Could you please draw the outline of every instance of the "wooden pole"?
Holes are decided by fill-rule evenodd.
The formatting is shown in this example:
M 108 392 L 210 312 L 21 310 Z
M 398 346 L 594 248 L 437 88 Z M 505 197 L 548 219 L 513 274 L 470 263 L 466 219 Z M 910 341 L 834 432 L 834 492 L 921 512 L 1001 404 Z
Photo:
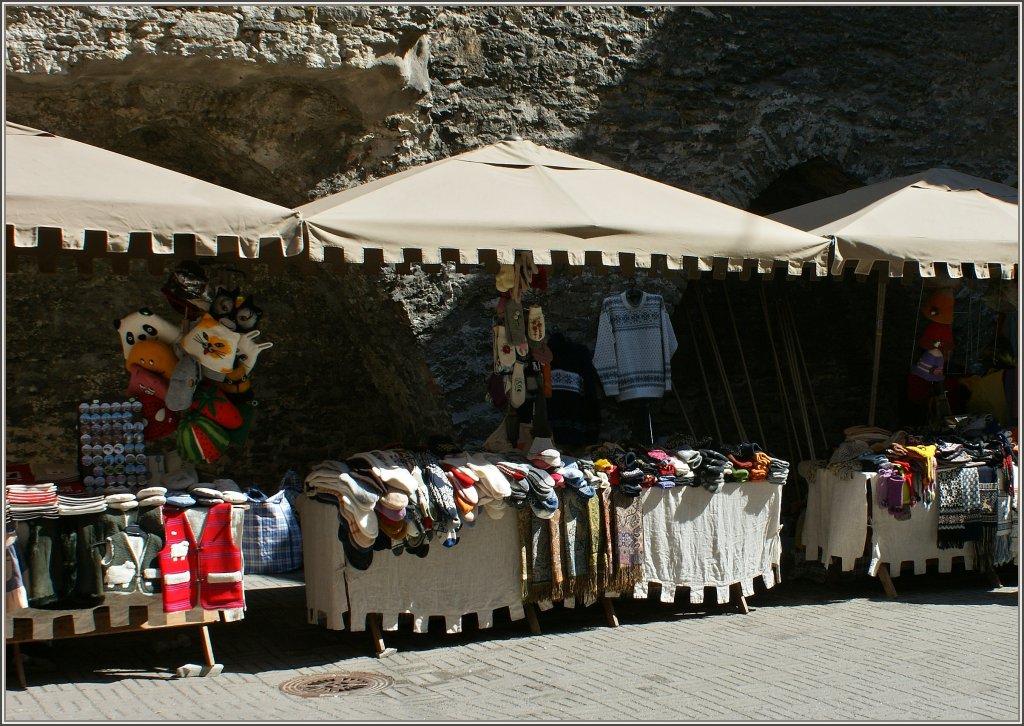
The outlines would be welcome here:
M 887 276 L 887 270 L 880 268 L 879 273 L 876 314 L 875 346 L 868 420 L 868 426 L 874 426 L 880 362 L 886 290 Z

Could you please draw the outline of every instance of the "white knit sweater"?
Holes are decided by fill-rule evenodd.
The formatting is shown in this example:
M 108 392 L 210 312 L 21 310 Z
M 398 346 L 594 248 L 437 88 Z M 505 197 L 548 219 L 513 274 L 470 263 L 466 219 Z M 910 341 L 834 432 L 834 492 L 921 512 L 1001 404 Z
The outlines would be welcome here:
M 639 304 L 633 307 L 627 303 L 625 293 L 607 296 L 602 303 L 593 363 L 607 396 L 617 396 L 618 402 L 639 398 L 661 398 L 671 387 L 671 358 L 677 348 L 677 341 L 662 296 L 644 292 Z

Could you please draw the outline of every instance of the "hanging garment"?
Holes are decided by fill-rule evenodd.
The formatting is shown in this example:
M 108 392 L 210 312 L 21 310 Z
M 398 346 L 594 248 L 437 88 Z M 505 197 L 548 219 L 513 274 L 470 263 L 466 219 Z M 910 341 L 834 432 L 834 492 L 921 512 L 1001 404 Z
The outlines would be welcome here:
M 677 348 L 677 342 L 663 298 L 659 295 L 644 292 L 638 304 L 630 305 L 625 293 L 607 296 L 602 303 L 593 363 L 606 395 L 617 397 L 618 402 L 638 398 L 661 398 L 671 387 L 671 359 Z
M 232 504 L 222 503 L 209 507 L 200 537 L 197 541 L 184 510 L 165 510 L 165 544 L 159 555 L 160 568 L 163 579 L 163 600 L 165 613 L 189 610 L 199 605 L 206 609 L 244 608 L 244 595 L 242 575 L 242 557 L 240 548 L 234 543 L 231 530 L 231 518 Z
M 158 535 L 147 533 L 131 534 L 123 530 L 107 537 L 101 563 L 103 570 L 103 591 L 110 592 L 154 594 L 159 588 L 159 574 L 157 559 L 164 543 Z

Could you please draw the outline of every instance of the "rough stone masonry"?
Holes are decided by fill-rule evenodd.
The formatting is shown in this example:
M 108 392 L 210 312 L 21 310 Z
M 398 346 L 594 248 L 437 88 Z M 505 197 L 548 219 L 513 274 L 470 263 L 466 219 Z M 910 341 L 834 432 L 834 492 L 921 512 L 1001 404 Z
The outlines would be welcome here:
M 288 206 L 514 134 L 763 214 L 874 181 L 939 165 L 1017 185 L 1018 8 L 1006 6 L 451 6 L 437 5 L 179 6 L 5 5 L 6 118 L 157 164 Z M 261 406 L 249 444 L 232 450 L 211 472 L 273 489 L 286 467 L 447 431 L 471 441 L 486 438 L 501 416 L 482 398 L 489 369 L 493 276 L 477 268 L 371 270 L 331 265 L 311 269 L 245 263 L 244 283 L 265 311 L 262 336 L 276 346 L 261 357 L 254 384 Z M 143 266 L 125 277 L 99 261 L 92 275 L 80 276 L 72 264 L 42 275 L 29 261 L 6 273 L 6 459 L 73 460 L 77 401 L 120 393 L 126 381 L 111 321 L 142 305 L 171 315 L 159 289 L 164 273 Z M 725 439 L 738 435 L 725 408 L 724 389 L 731 387 L 750 432 L 755 411 L 745 380 L 751 378 L 768 441 L 780 455 L 795 459 L 764 334 L 759 281 L 689 281 L 641 272 L 642 283 L 672 304 L 681 345 L 672 369 L 689 424 L 672 397 L 655 415 L 658 433 L 691 428 L 714 434 L 714 411 Z M 851 280 L 777 281 L 764 284 L 775 316 L 780 299 L 792 305 L 826 440 L 864 419 L 873 341 L 874 287 Z M 543 301 L 550 325 L 592 346 L 600 299 L 626 284 L 632 272 L 554 271 Z M 890 291 L 878 424 L 898 424 L 894 392 L 910 362 L 921 282 L 907 280 Z M 711 368 L 706 391 L 692 353 L 696 295 L 706 295 L 726 365 L 722 374 Z M 749 347 L 742 368 L 724 295 Z M 802 175 L 780 198 L 776 181 L 795 172 Z M 608 403 L 607 435 L 621 428 L 615 406 Z

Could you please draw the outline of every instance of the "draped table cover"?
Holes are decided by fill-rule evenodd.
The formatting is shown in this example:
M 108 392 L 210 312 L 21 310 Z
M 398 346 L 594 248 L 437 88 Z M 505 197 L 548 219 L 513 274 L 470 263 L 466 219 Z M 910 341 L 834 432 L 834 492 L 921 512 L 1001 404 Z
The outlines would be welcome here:
M 461 616 L 475 612 L 481 627 L 490 627 L 495 609 L 508 607 L 513 621 L 525 617 L 522 600 L 522 562 L 516 515 L 512 510 L 496 520 L 481 512 L 473 527 L 462 527 L 459 543 L 449 549 L 434 539 L 425 559 L 405 552 L 397 557 L 386 551 L 374 552 L 372 564 L 365 571 L 348 566 L 338 534 L 339 514 L 335 506 L 302 496 L 297 504 L 302 528 L 308 622 L 334 630 L 345 629 L 344 614 L 349 612 L 349 628 L 355 632 L 365 631 L 367 614 L 383 614 L 383 630 L 396 631 L 400 614 L 412 614 L 414 632 L 426 632 L 429 616 L 445 617 L 446 632 L 461 632 Z M 644 490 L 643 518 L 645 556 L 644 581 L 635 587 L 633 596 L 646 596 L 649 581 L 661 583 L 663 599 L 678 586 L 690 587 L 690 602 L 701 604 L 705 587 L 715 587 L 719 603 L 728 602 L 730 585 L 739 583 L 745 597 L 753 594 L 753 580 L 760 576 L 768 588 L 776 583 L 775 568 L 780 562 L 781 485 L 758 482 L 725 484 L 717 494 L 695 486 Z M 542 610 L 552 606 L 548 600 L 537 604 Z

